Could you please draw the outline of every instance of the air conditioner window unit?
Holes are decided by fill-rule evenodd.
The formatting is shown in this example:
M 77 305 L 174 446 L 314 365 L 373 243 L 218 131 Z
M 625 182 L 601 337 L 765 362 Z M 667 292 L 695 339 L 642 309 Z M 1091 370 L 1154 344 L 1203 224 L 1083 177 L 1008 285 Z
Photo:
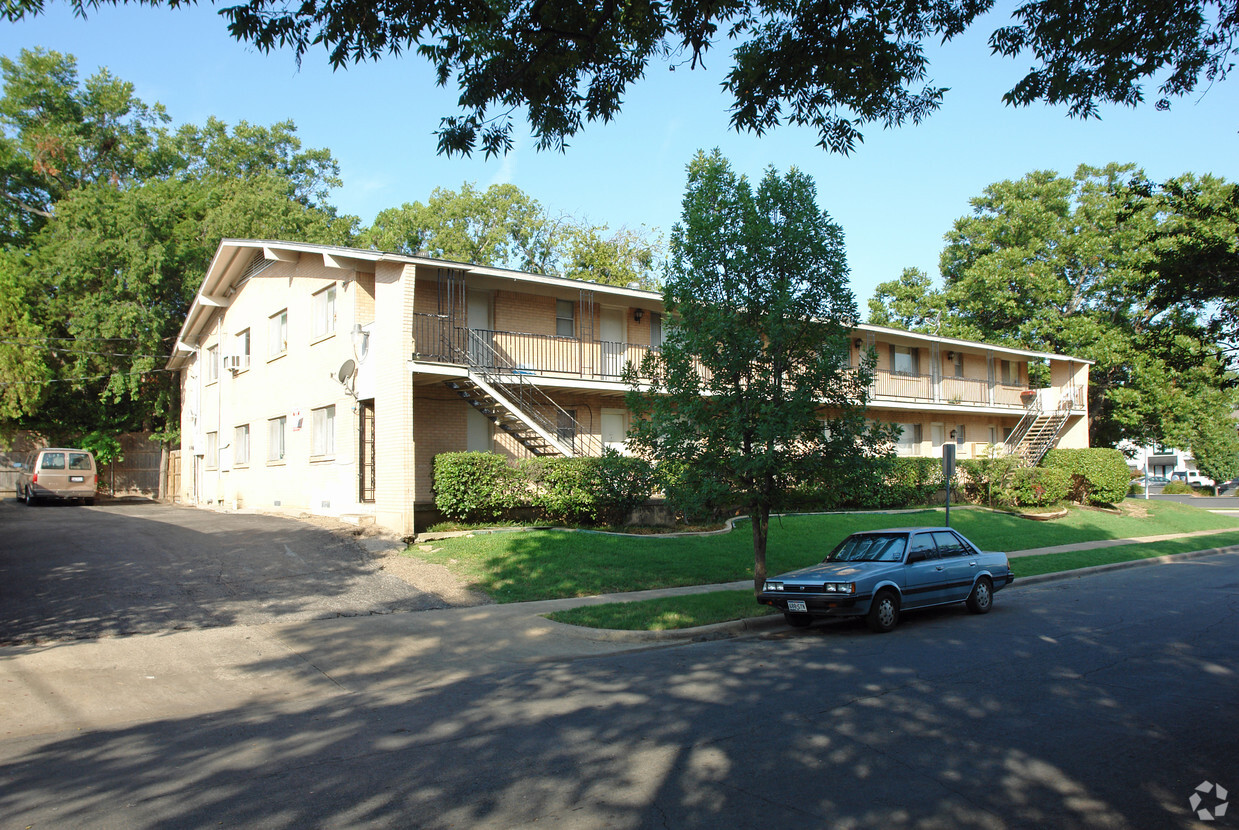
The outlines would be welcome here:
M 227 355 L 224 359 L 224 368 L 234 372 L 244 370 L 249 368 L 249 357 L 246 355 Z

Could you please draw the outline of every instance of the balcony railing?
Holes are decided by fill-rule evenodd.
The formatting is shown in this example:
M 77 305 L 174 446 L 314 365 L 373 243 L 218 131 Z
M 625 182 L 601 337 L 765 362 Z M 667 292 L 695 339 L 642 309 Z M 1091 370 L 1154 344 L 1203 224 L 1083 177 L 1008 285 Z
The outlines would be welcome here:
M 469 330 L 442 316 L 421 314 L 413 316 L 413 346 L 415 359 L 462 366 L 466 353 L 473 366 L 493 366 L 503 373 L 533 376 L 542 378 L 619 381 L 628 362 L 639 367 L 650 346 L 606 341 L 586 341 L 578 338 L 492 330 Z M 932 375 L 907 374 L 877 368 L 870 391 L 871 400 L 895 399 L 935 403 L 1024 408 L 1029 391 L 1026 387 L 997 384 L 982 379 L 949 377 L 939 378 L 936 391 Z M 1075 392 L 1064 389 L 1065 398 Z

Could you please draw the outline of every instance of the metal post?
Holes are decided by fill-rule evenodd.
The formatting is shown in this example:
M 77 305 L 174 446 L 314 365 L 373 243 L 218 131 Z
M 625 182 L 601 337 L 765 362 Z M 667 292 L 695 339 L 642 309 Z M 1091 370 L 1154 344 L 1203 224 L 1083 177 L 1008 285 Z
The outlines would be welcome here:
M 945 526 L 950 527 L 950 505 L 952 482 L 955 466 L 955 445 L 952 443 L 944 443 L 943 448 L 943 472 L 946 483 L 946 511 Z

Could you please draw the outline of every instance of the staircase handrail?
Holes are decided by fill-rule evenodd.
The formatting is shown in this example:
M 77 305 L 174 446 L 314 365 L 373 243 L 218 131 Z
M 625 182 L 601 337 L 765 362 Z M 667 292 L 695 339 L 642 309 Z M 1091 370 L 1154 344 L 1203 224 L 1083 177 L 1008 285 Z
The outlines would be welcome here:
M 1015 452 L 1042 411 L 1041 396 L 1036 394 L 1026 403 L 1024 414 L 1004 443 L 1004 450 L 1009 455 Z
M 601 455 L 603 450 L 601 438 L 583 432 L 580 423 L 505 358 L 477 331 L 467 330 L 468 341 L 463 351 L 464 363 L 474 372 L 494 386 L 502 386 L 507 397 L 513 398 L 520 408 L 519 414 L 533 419 L 541 429 L 561 442 L 565 440 L 559 432 L 559 422 L 553 423 L 538 409 L 552 409 L 565 421 L 572 425 L 573 435 L 568 445 L 574 455 Z M 489 360 L 477 361 L 475 355 L 480 353 Z M 516 394 L 512 394 L 515 385 Z

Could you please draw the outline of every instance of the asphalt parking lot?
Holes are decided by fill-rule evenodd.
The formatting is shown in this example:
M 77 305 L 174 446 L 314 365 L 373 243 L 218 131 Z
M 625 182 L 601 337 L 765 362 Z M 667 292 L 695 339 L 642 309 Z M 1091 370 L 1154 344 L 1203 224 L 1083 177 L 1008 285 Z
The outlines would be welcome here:
M 377 559 L 346 535 L 292 519 L 263 515 L 231 514 L 156 503 L 118 503 L 89 507 L 55 504 L 28 507 L 10 498 L 0 502 L 0 645 L 102 637 L 234 625 L 251 625 L 446 607 L 450 603 L 432 592 L 420 591 L 380 567 Z

